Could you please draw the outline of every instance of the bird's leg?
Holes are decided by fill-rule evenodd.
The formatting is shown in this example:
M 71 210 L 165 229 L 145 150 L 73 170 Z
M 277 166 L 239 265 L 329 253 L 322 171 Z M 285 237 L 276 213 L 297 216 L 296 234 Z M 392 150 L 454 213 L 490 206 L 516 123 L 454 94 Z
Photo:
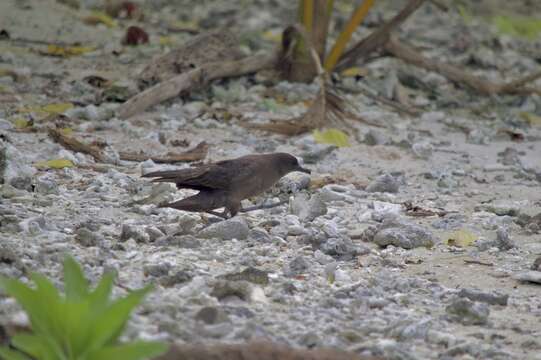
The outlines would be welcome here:
M 284 200 L 274 203 L 266 204 L 265 201 L 262 203 L 258 205 L 253 206 L 244 208 L 242 208 L 238 211 L 243 212 L 247 212 L 262 209 L 267 209 L 272 208 L 285 204 L 289 202 L 289 200 Z

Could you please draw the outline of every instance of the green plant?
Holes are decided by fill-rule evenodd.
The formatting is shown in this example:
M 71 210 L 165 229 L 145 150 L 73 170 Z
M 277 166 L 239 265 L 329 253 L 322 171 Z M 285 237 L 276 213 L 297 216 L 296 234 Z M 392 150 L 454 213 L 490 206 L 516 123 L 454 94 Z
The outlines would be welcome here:
M 0 277 L 0 287 L 9 295 L 14 297 L 27 313 L 31 324 L 32 332 L 16 334 L 10 341 L 14 349 L 0 346 L 0 358 L 11 360 L 35 359 L 42 360 L 141 360 L 156 356 L 166 351 L 167 347 L 164 343 L 136 341 L 129 343 L 119 343 L 118 339 L 124 329 L 131 312 L 150 290 L 150 286 L 133 291 L 123 298 L 111 300 L 114 278 L 114 274 L 105 274 L 95 288 L 91 290 L 79 264 L 72 257 L 66 257 L 64 264 L 64 280 L 65 296 L 61 295 L 52 282 L 42 275 L 35 273 L 31 275 L 35 288 L 30 287 L 18 280 Z

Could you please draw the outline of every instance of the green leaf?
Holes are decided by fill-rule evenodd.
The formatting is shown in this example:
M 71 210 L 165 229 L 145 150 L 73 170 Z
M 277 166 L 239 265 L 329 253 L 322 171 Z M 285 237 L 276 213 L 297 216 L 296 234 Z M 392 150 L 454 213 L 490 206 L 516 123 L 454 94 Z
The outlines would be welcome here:
M 350 146 L 348 136 L 343 131 L 333 128 L 321 132 L 318 130 L 314 130 L 313 135 L 316 142 L 322 144 L 329 144 L 334 145 L 340 147 L 345 147 Z
M 30 313 L 32 319 L 34 317 L 36 312 L 41 312 L 45 315 L 44 319 L 46 327 L 42 329 L 34 329 L 35 333 L 39 335 L 42 335 L 54 341 L 56 345 L 56 347 L 63 348 L 69 344 L 67 338 L 69 335 L 66 330 L 67 326 L 67 319 L 65 316 L 64 307 L 65 303 L 59 292 L 50 280 L 40 274 L 35 273 L 30 276 L 37 286 L 36 293 L 38 305 L 37 310 Z
M 92 327 L 92 323 L 94 320 L 94 316 L 90 311 L 90 303 L 87 301 L 71 302 L 66 302 L 63 307 L 64 311 L 65 323 L 66 331 L 65 329 L 66 336 L 65 349 L 70 352 L 70 359 L 85 352 L 88 347 L 88 341 L 91 335 Z
M 151 290 L 150 286 L 132 292 L 125 297 L 112 302 L 110 299 L 115 275 L 111 273 L 105 274 L 93 291 L 89 291 L 89 285 L 80 266 L 73 258 L 66 258 L 64 264 L 64 276 L 66 297 L 62 296 L 50 280 L 39 274 L 32 274 L 31 278 L 36 285 L 34 289 L 17 280 L 0 277 L 0 287 L 9 295 L 14 296 L 27 313 L 32 324 L 33 334 L 20 334 L 13 337 L 12 342 L 15 347 L 38 360 L 88 360 L 89 356 L 93 359 L 113 359 L 117 360 L 128 359 L 146 359 L 163 353 L 167 348 L 165 344 L 139 342 L 121 345 L 115 343 L 123 330 L 133 308 L 138 305 L 146 294 Z M 5 348 L 0 348 L 0 359 L 17 360 L 28 360 L 27 355 Z
M 95 319 L 93 326 L 92 338 L 90 340 L 90 344 L 88 348 L 93 351 L 102 347 L 105 345 L 111 344 L 115 341 L 122 331 L 128 319 L 131 312 L 142 300 L 145 295 L 151 290 L 151 286 L 148 286 L 142 289 L 136 290 L 125 297 L 115 301 L 108 309 Z
M 156 357 L 164 353 L 168 350 L 168 344 L 157 342 L 141 342 L 136 342 L 103 348 L 94 352 L 88 356 L 87 360 L 101 360 L 105 359 L 126 360 L 142 360 Z
M 67 301 L 79 301 L 83 299 L 87 296 L 89 284 L 85 277 L 80 265 L 71 257 L 67 256 L 64 261 L 64 273 L 65 293 Z
M 43 347 L 43 343 L 41 339 L 35 335 L 29 334 L 18 334 L 13 337 L 11 341 L 14 346 L 19 349 L 32 356 L 36 358 L 43 358 L 44 351 Z
M 16 335 L 12 338 L 12 343 L 17 349 L 21 350 L 30 355 L 34 358 L 42 360 L 65 360 L 66 358 L 62 350 L 53 340 L 53 339 L 41 336 L 23 333 Z
M 0 358 L 6 360 L 31 360 L 30 358 L 23 354 L 19 352 L 10 349 L 6 347 L 0 347 Z
M 41 331 L 46 332 L 48 328 L 47 314 L 46 313 L 42 302 L 40 296 L 37 295 L 37 291 L 31 288 L 20 281 L 3 277 L 0 277 L 0 287 L 9 295 L 15 298 L 29 316 L 32 326 L 35 331 Z

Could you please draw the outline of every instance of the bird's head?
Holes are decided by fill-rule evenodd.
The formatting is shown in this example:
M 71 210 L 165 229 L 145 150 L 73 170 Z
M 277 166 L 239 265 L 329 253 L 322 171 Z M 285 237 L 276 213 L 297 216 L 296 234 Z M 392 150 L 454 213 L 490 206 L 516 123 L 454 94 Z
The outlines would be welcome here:
M 302 167 L 302 161 L 296 157 L 287 153 L 276 153 L 275 156 L 277 165 L 281 173 L 284 175 L 290 172 L 299 171 L 309 174 L 312 172 L 308 169 Z

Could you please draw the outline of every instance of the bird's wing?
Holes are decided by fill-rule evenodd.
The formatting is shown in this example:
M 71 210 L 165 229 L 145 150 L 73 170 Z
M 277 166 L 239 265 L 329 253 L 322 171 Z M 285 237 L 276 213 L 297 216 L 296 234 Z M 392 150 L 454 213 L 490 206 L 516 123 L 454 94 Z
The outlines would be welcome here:
M 251 179 L 257 173 L 258 161 L 254 161 L 249 155 L 238 159 L 220 161 L 212 164 L 201 165 L 196 167 L 178 170 L 153 172 L 143 175 L 143 177 L 153 177 L 155 182 L 175 182 L 178 188 L 188 188 L 198 190 L 210 189 L 223 190 L 230 190 L 233 184 L 241 184 Z

